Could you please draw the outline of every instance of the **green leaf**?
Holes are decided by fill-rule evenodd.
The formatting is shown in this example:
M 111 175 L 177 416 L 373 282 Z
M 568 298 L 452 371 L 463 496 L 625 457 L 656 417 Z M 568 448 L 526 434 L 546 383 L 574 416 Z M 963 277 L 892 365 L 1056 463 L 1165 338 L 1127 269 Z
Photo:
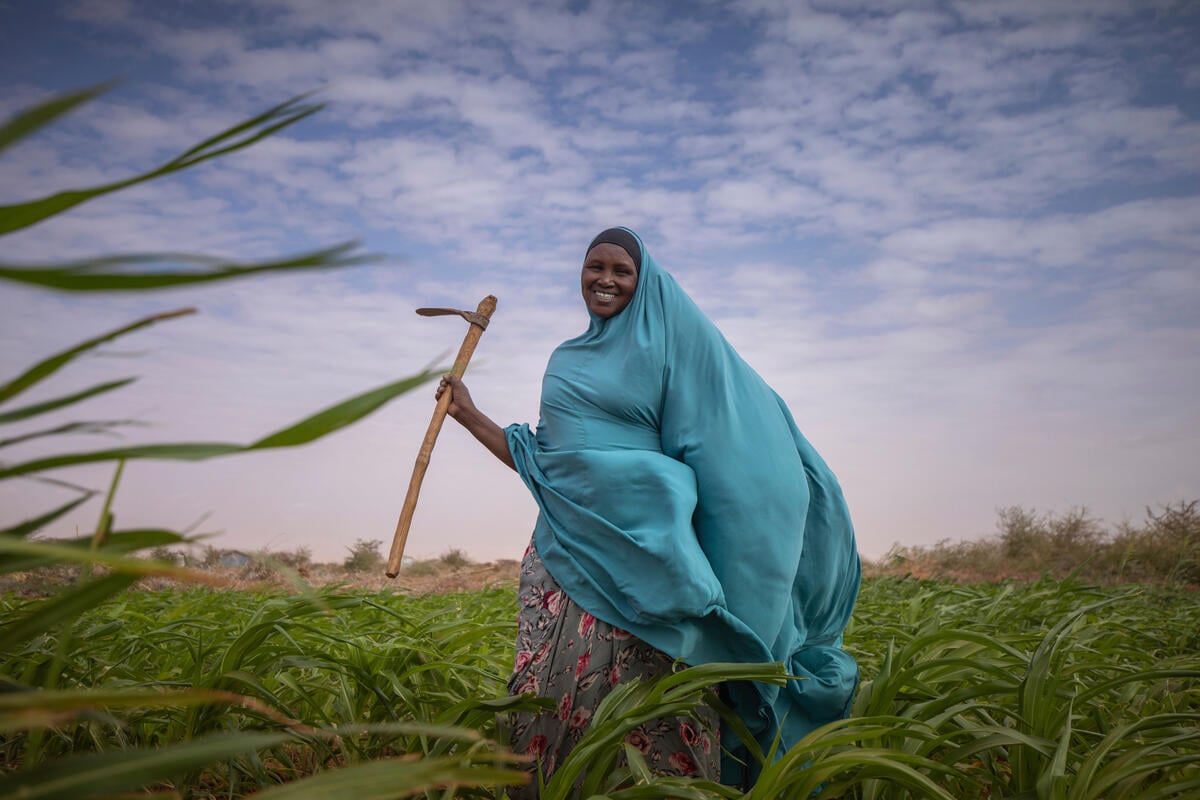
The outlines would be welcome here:
M 257 116 L 238 124 L 199 143 L 168 163 L 172 166 L 195 163 L 199 160 L 215 157 L 242 148 L 324 108 L 324 104 L 299 105 L 301 101 L 315 93 L 310 91 L 297 96 L 268 110 Z M 216 146 L 240 134 L 273 120 L 283 120 L 253 135 L 253 139 L 237 141 L 217 148 Z
M 25 521 L 14 526 L 0 530 L 0 536 L 7 536 L 22 538 L 38 530 L 58 518 L 68 513 L 94 496 L 95 492 L 90 492 L 42 515 Z
M 154 529 L 120 531 L 109 534 L 98 549 L 99 553 L 114 554 L 124 554 L 155 547 L 167 546 L 187 542 L 186 538 L 173 531 Z M 57 556 L 28 554 L 14 555 L 0 555 L 0 574 L 30 570 L 59 563 L 63 560 Z M 61 546 L 86 551 L 92 549 L 92 536 L 55 543 Z
M 75 92 L 59 95 L 19 113 L 8 120 L 0 128 L 0 152 L 21 139 L 52 122 L 81 104 L 87 102 L 111 88 L 115 83 L 110 82 Z
M 74 800 L 78 798 L 106 796 L 119 792 L 129 792 L 171 779 L 181 773 L 241 754 L 275 746 L 295 738 L 289 733 L 225 733 L 158 748 L 88 754 L 50 761 L 26 772 L 19 772 L 0 781 L 0 795 L 43 800 Z
M 291 426 L 265 437 L 246 449 L 250 450 L 294 446 L 307 443 L 347 426 L 366 416 L 396 397 L 436 377 L 439 373 L 427 371 L 377 388 L 337 404 Z
M 0 206 L 0 236 L 28 227 L 92 199 L 191 167 L 210 159 L 244 148 L 319 111 L 323 104 L 303 104 L 299 102 L 308 95 L 301 95 L 221 132 L 157 168 L 126 179 L 85 189 L 64 191 L 35 200 L 12 205 Z M 29 132 L 26 124 L 17 128 Z
M 88 550 L 62 545 L 53 542 L 28 540 L 15 537 L 0 537 L 0 554 L 11 553 L 50 558 L 61 562 L 85 564 L 101 564 L 135 577 L 156 575 L 169 577 L 183 581 L 223 587 L 227 583 L 219 576 L 205 572 L 148 560 L 127 557 L 100 549 Z
M 1068 703 L 1066 718 L 1054 755 L 1044 770 L 1038 777 L 1036 784 L 1038 795 L 1041 800 L 1066 800 L 1068 781 L 1067 761 L 1070 754 L 1070 749 L 1072 728 L 1071 723 L 1071 704 Z
M 66 291 L 139 291 L 174 287 L 249 276 L 267 272 L 338 268 L 371 262 L 377 259 L 375 255 L 358 252 L 358 242 L 347 242 L 331 247 L 264 261 L 250 262 L 231 261 L 197 254 L 135 254 L 111 256 L 49 266 L 16 265 L 0 263 L 0 279 Z M 157 269 L 131 271 L 128 267 L 141 264 L 165 265 Z M 180 270 L 179 265 L 200 266 L 204 269 Z
M 92 688 L 86 689 L 45 689 L 9 684 L 0 691 L 0 734 L 61 725 L 66 720 L 78 718 L 99 710 L 185 708 L 218 705 L 245 708 L 303 733 L 312 733 L 310 729 L 258 703 L 255 699 L 220 690 L 190 688 L 185 690 Z
M 50 456 L 0 469 L 0 479 L 68 466 L 120 460 L 154 459 L 165 460 L 196 461 L 239 452 L 247 448 L 231 443 L 171 443 L 135 446 L 130 447 Z
M 16 409 L 0 414 L 0 425 L 14 422 L 62 408 L 98 395 L 121 388 L 135 381 L 137 378 L 127 378 L 97 385 L 73 394 L 60 397 Z
M 422 373 L 387 384 L 337 404 L 247 446 L 228 443 L 176 443 L 147 445 L 51 456 L 0 468 L 0 480 L 68 466 L 107 461 L 148 459 L 195 461 L 242 452 L 295 446 L 308 443 L 356 422 L 396 397 L 437 376 L 435 371 Z
M 195 313 L 195 308 L 186 308 L 152 315 L 86 341 L 37 363 L 16 378 L 0 387 L 0 403 L 5 402 L 46 378 L 78 356 L 105 343 L 123 335 L 164 320 Z
M 124 426 L 140 426 L 146 424 L 137 420 L 127 419 L 125 420 L 99 420 L 71 422 L 48 429 L 23 434 L 6 439 L 0 440 L 0 448 L 10 446 L 38 438 L 60 435 L 115 434 L 114 429 Z
M 311 800 L 315 798 L 353 797 L 357 800 L 389 800 L 407 797 L 426 790 L 443 787 L 448 784 L 460 786 L 500 786 L 527 783 L 528 775 L 520 770 L 484 764 L 464 763 L 463 756 L 411 760 L 391 759 L 369 762 L 328 772 L 256 793 L 255 800 Z
M 0 652 L 11 653 L 24 643 L 37 636 L 43 634 L 93 608 L 126 588 L 138 579 L 138 574 L 115 573 L 89 582 L 78 588 L 66 591 L 40 603 L 13 622 L 0 629 Z M 18 542 L 3 542 L 10 546 Z

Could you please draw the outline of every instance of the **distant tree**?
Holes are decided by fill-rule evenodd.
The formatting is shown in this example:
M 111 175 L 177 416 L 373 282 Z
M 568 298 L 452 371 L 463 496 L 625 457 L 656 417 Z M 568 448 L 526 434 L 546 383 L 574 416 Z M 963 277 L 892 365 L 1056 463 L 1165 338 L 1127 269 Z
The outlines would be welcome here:
M 150 558 L 155 561 L 166 562 L 174 562 L 174 554 L 168 547 L 160 546 L 152 549 L 150 553 Z
M 998 510 L 999 519 L 997 523 L 1000 539 L 1006 556 L 1010 558 L 1028 558 L 1038 549 L 1038 545 L 1045 539 L 1045 531 L 1034 511 L 1015 506 Z
M 444 565 L 453 568 L 459 568 L 464 567 L 472 563 L 464 551 L 457 548 L 451 548 L 439 557 L 439 561 Z
M 204 552 L 200 564 L 206 568 L 212 568 L 220 565 L 222 554 L 221 550 L 210 545 L 205 545 Z
M 384 561 L 380 551 L 382 540 L 373 540 L 357 539 L 352 547 L 347 548 L 350 554 L 345 560 L 343 565 L 346 570 L 352 572 L 365 572 L 381 568 Z
M 293 569 L 300 570 L 304 570 L 312 567 L 312 551 L 309 547 L 299 546 L 288 552 L 273 554 L 276 560 Z

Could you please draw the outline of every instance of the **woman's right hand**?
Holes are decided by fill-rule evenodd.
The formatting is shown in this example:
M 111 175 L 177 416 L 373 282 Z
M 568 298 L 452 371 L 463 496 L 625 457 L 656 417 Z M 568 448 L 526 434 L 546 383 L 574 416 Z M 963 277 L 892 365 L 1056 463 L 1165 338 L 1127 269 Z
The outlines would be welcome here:
M 458 377 L 446 373 L 440 381 L 434 396 L 440 401 L 448 390 L 451 394 L 446 412 L 464 427 L 504 464 L 515 470 L 515 464 L 508 445 L 505 432 L 493 421 L 477 409 L 465 384 Z
M 467 388 L 460 378 L 451 374 L 445 374 L 441 379 L 435 394 L 435 398 L 440 399 L 448 389 L 451 393 L 451 398 L 447 412 L 454 419 L 459 419 L 459 415 L 465 411 L 469 414 L 477 410 Z

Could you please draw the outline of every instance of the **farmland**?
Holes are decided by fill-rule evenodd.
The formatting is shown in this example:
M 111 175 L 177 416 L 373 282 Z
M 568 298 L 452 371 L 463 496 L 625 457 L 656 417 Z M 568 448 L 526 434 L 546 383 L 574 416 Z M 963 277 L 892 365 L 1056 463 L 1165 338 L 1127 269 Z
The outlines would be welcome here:
M 0 464 L 0 480 L 38 480 L 75 493 L 72 499 L 0 529 L 0 576 L 59 569 L 38 596 L 0 595 L 0 797 L 296 798 L 503 797 L 503 787 L 524 779 L 523 758 L 504 749 L 496 716 L 542 707 L 537 699 L 505 696 L 517 612 L 513 587 L 433 595 L 341 587 L 235 588 L 218 574 L 134 556 L 191 542 L 186 535 L 163 529 L 117 529 L 111 511 L 127 460 L 193 461 L 304 445 L 345 428 L 436 375 L 425 371 L 372 388 L 249 442 L 170 442 L 81 451 L 72 446 Z M 768 762 L 751 791 L 651 775 L 626 738 L 644 721 L 713 703 L 711 687 L 728 680 L 787 681 L 779 665 L 702 665 L 645 685 L 623 684 L 600 705 L 582 741 L 540 794 L 546 800 L 566 799 L 579 778 L 587 795 L 617 798 L 809 798 L 900 798 L 1180 798 L 1200 796 L 1200 602 L 1188 589 L 1099 587 L 1072 579 L 955 584 L 892 575 L 867 579 L 845 642 L 863 669 L 851 717 L 818 730 Z M 1076 572 L 1084 559 L 1103 576 L 1195 585 L 1198 504 L 1190 501 L 1151 515 L 1146 525 L 1104 534 L 1083 513 L 1057 519 L 1010 512 L 1002 537 L 982 551 L 953 546 L 893 552 L 889 569 L 935 568 L 962 576 L 980 567 L 1043 571 L 1051 559 Z M 1 271 L 0 279 L 62 292 L 128 292 L 244 278 L 261 272 L 344 268 L 367 258 L 347 244 L 251 263 L 173 252 L 165 266 L 139 253 Z M 204 140 L 158 168 L 117 182 L 52 195 L 0 209 L 0 236 L 32 226 L 84 202 L 240 150 L 317 112 L 321 106 L 298 97 Z M 33 425 L 0 445 L 119 430 L 137 420 L 82 418 L 41 428 L 41 418 L 134 382 L 124 377 L 4 409 L 0 422 Z M 117 338 L 194 312 L 185 308 L 146 316 L 38 360 L 0 386 L 0 403 L 7 403 Z M 0 150 L 105 91 L 95 88 L 49 99 L 0 127 Z M 67 541 L 33 537 L 89 500 L 104 500 L 92 532 Z M 62 468 L 112 464 L 108 492 L 48 476 Z M 148 576 L 169 588 L 129 591 Z
M 101 797 L 147 788 L 171 797 L 429 796 L 499 797 L 519 763 L 497 743 L 496 713 L 531 701 L 504 697 L 517 611 L 511 587 L 484 591 L 422 596 L 329 589 L 306 595 L 202 589 L 126 592 L 60 626 L 50 626 L 3 650 L 3 676 L 14 687 L 46 687 L 40 692 L 8 692 L 3 713 L 4 777 L 0 794 L 39 797 Z M 968 585 L 876 577 L 866 583 L 845 646 L 860 660 L 863 678 L 851 718 L 816 732 L 767 769 L 748 797 L 802 797 L 824 783 L 823 797 L 1032 797 L 1103 798 L 1188 797 L 1200 790 L 1200 607 L 1195 593 L 1151 588 L 1098 588 L 1066 581 Z M 660 704 L 700 704 L 719 670 L 656 692 L 651 686 L 614 699 L 611 725 L 596 725 L 588 764 L 615 762 L 639 714 Z M 613 768 L 594 778 L 601 793 L 614 797 L 739 797 L 727 787 L 642 777 L 635 769 Z M 8 644 L 38 609 L 53 617 L 56 601 L 7 598 L 0 613 Z M 543 797 L 564 797 L 569 786 L 550 785 Z

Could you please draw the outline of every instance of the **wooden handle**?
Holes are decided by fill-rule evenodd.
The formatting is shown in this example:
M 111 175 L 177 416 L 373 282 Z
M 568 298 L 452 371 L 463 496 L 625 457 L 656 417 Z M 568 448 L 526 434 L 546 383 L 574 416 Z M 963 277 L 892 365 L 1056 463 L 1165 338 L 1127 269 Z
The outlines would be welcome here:
M 446 391 L 438 399 L 432 418 L 417 456 L 407 494 L 396 528 L 385 574 L 390 578 L 395 578 L 399 572 L 407 537 L 414 513 L 421 485 L 431 458 L 433 448 L 447 413 L 453 392 Z M 483 327 L 476 324 L 471 324 L 461 346 L 450 374 L 461 378 L 483 332 Z M 478 304 L 477 313 L 489 320 L 496 308 L 498 299 L 490 294 Z

